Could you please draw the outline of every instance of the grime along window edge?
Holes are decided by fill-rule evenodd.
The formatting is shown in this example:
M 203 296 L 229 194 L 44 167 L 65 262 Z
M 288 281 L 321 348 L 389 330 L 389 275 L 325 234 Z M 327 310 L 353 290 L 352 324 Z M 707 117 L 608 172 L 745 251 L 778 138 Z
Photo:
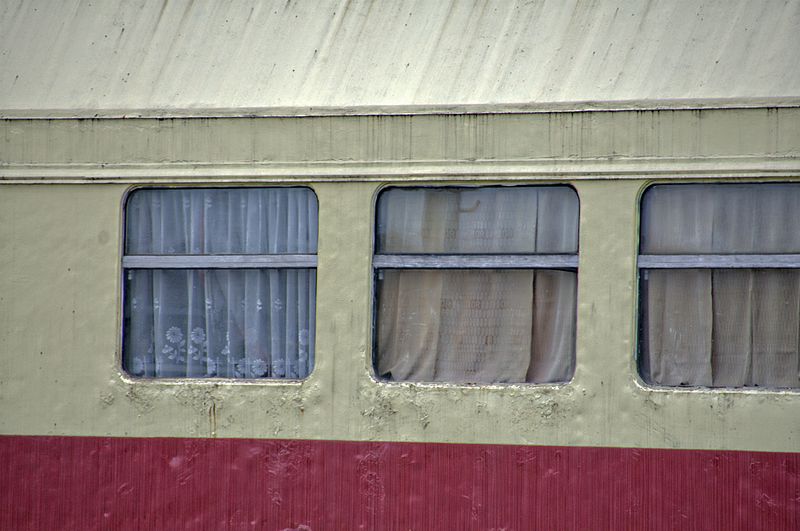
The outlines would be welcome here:
M 142 189 L 131 192 L 126 203 L 124 274 L 123 369 L 131 376 L 153 378 L 254 378 L 303 379 L 314 369 L 314 351 L 318 206 L 315 194 L 308 188 L 253 188 Z
M 379 195 L 377 207 L 376 252 L 373 262 L 376 280 L 376 310 L 374 371 L 383 380 L 466 383 L 555 383 L 569 381 L 574 373 L 579 202 L 576 192 L 568 186 L 389 188 Z

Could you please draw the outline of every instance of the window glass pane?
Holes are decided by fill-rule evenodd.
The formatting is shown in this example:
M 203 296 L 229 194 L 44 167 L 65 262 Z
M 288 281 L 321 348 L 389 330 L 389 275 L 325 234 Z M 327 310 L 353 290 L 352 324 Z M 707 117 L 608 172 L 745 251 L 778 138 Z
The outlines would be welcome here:
M 641 376 L 649 383 L 673 386 L 800 388 L 800 269 L 642 269 L 641 274 L 639 362 Z M 759 184 L 695 184 L 654 186 L 645 193 L 642 203 L 641 250 L 643 254 L 695 254 L 800 254 L 800 184 Z
M 640 307 L 640 373 L 646 382 L 659 385 L 676 386 L 800 388 L 800 269 L 679 269 L 674 270 L 642 270 L 640 281 L 642 300 Z
M 314 367 L 315 304 L 316 272 L 312 269 L 227 270 L 211 269 L 207 270 L 128 270 L 125 274 L 125 305 L 123 367 L 130 375 L 149 377 L 305 378 Z
M 576 272 L 549 270 L 488 270 L 382 270 L 378 272 L 377 349 L 375 368 L 378 377 L 394 380 L 467 383 L 556 382 L 568 381 L 574 372 L 575 354 L 575 317 L 577 276 Z
M 576 253 L 578 248 L 578 198 L 574 190 L 565 186 L 544 186 L 538 187 L 430 188 L 391 188 L 380 195 L 377 208 L 377 253 L 414 254 L 449 253 L 455 254 Z
M 800 253 L 800 184 L 690 184 L 653 186 L 644 194 L 642 205 L 640 246 L 642 254 L 741 254 Z
M 183 254 L 294 254 L 317 253 L 317 200 L 313 192 L 306 188 L 229 188 L 225 189 L 157 189 L 137 190 L 131 194 L 126 207 L 126 255 L 144 254 L 164 255 Z

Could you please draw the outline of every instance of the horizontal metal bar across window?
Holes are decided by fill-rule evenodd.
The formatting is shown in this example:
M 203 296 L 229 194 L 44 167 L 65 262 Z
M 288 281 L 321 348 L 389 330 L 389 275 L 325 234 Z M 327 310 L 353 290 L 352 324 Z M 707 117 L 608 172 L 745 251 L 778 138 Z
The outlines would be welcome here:
M 730 255 L 704 254 L 659 255 L 645 254 L 638 257 L 638 268 L 657 269 L 685 269 L 708 268 L 751 268 L 755 269 L 766 268 L 800 268 L 800 254 L 734 254 Z
M 565 255 L 433 255 L 405 254 L 401 255 L 375 254 L 373 262 L 373 268 L 399 268 L 438 269 L 475 268 L 518 269 L 543 268 L 556 269 L 578 269 L 578 256 L 573 254 Z
M 275 254 L 271 255 L 134 255 L 124 256 L 122 262 L 123 268 L 132 269 L 203 269 L 224 268 L 228 269 L 241 268 L 312 268 L 317 267 L 317 256 L 313 254 Z

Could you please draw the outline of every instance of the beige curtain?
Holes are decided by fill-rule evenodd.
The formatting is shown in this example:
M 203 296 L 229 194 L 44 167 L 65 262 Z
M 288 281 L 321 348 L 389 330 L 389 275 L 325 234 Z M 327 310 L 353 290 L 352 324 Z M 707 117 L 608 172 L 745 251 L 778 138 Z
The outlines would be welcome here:
M 378 282 L 377 354 L 376 367 L 379 376 L 394 380 L 490 383 L 517 382 L 559 382 L 569 380 L 574 370 L 574 343 L 576 288 L 575 272 L 544 270 L 380 270 Z M 578 204 L 576 194 L 567 187 L 511 188 L 393 189 L 381 195 L 378 212 L 378 252 L 404 254 L 466 254 L 577 253 Z
M 642 271 L 642 334 L 640 363 L 644 378 L 651 383 L 674 386 L 685 385 L 720 387 L 762 386 L 767 387 L 797 387 L 800 361 L 800 271 L 791 269 L 684 269 Z M 758 185 L 679 185 L 652 187 L 644 197 L 642 212 L 641 253 L 648 254 L 760 254 L 800 252 L 800 187 L 780 184 Z

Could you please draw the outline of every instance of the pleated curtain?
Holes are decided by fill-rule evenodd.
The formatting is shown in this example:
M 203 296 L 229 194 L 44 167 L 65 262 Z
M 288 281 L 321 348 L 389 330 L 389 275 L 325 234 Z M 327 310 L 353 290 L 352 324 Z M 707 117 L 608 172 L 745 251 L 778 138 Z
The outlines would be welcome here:
M 389 380 L 469 383 L 562 382 L 569 380 L 574 372 L 576 272 L 563 270 L 433 269 L 385 269 L 378 272 L 376 373 Z M 489 188 L 390 189 L 380 196 L 378 208 L 377 251 L 389 254 L 577 254 L 578 204 L 576 192 L 566 187 L 493 187 Z
M 147 377 L 303 378 L 314 368 L 314 350 L 316 273 L 313 269 L 200 269 L 131 269 L 125 271 L 125 304 L 123 366 L 131 375 Z M 317 237 L 317 201 L 311 190 L 299 188 L 168 189 L 135 191 L 129 199 L 126 210 L 126 255 L 252 255 L 316 253 Z
M 644 379 L 650 383 L 672 386 L 742 387 L 800 387 L 800 269 L 653 269 L 642 271 L 640 366 Z M 642 207 L 641 249 L 642 254 L 781 254 L 800 253 L 800 186 L 786 184 L 718 185 L 677 185 L 652 187 L 644 196 Z

